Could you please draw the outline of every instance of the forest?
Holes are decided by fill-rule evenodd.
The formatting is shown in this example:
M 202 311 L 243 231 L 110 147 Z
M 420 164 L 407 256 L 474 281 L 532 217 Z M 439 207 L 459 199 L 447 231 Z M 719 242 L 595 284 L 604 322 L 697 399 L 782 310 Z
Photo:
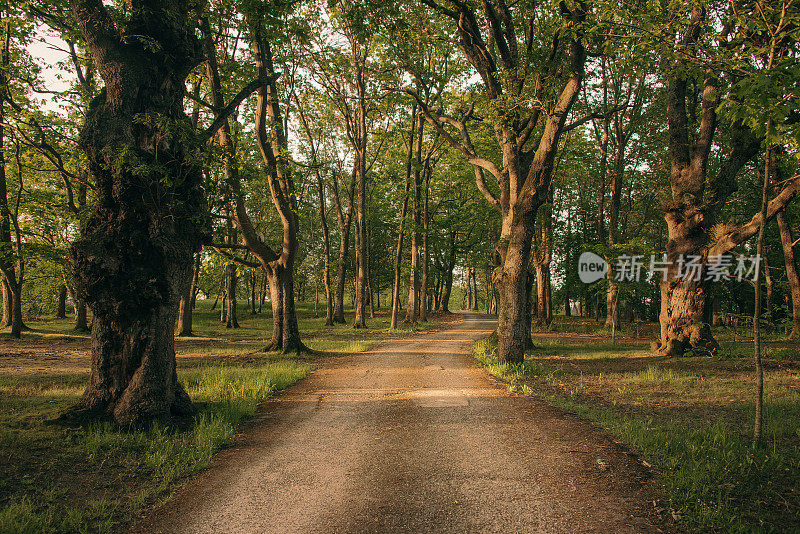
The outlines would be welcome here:
M 55 0 L 0 3 L 0 271 L 2 279 L 1 359 L 11 366 L 52 343 L 84 343 L 87 371 L 69 380 L 70 396 L 45 417 L 55 427 L 148 429 L 154 424 L 179 426 L 207 408 L 181 373 L 181 347 L 214 339 L 245 340 L 251 358 L 308 359 L 371 339 L 400 339 L 454 320 L 453 309 L 497 317 L 484 349 L 489 371 L 513 382 L 530 370 L 531 360 L 560 350 L 558 335 L 595 336 L 604 343 L 631 343 L 657 367 L 663 362 L 704 376 L 733 359 L 742 390 L 741 441 L 795 450 L 781 467 L 793 481 L 799 476 L 796 345 L 800 340 L 800 279 L 794 252 L 800 237 L 800 106 L 800 5 L 795 0 L 753 1 L 415 0 L 388 2 L 337 0 Z M 779 484 L 781 522 L 794 526 L 800 498 L 789 482 Z M 769 411 L 771 390 L 784 385 L 790 410 Z M 735 528 L 695 514 L 696 526 L 750 530 L 752 518 Z M 566 380 L 538 367 L 545 388 L 561 388 Z M 9 505 L 20 491 L 0 483 L 0 505 Z M 600 273 L 586 284 L 585 252 L 595 259 Z M 3 395 L 15 395 L 20 377 L 0 379 Z M 709 394 L 708 410 L 727 393 Z

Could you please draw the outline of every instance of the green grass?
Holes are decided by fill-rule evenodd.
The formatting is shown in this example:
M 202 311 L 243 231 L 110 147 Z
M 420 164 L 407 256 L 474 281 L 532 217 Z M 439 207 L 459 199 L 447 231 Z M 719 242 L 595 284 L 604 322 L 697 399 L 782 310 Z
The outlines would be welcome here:
M 600 321 L 588 317 L 555 315 L 551 324 L 543 326 L 535 326 L 535 331 L 541 333 L 570 333 L 606 337 L 612 337 L 612 329 L 605 326 L 605 316 L 602 316 Z M 622 338 L 633 338 L 651 341 L 659 338 L 659 326 L 657 322 L 634 321 L 621 320 L 616 329 L 616 335 Z M 742 316 L 742 323 L 738 326 L 726 326 L 722 325 L 712 327 L 712 333 L 719 342 L 752 342 L 752 324 L 746 324 L 748 317 Z M 763 342 L 780 343 L 787 341 L 787 335 L 791 330 L 791 325 L 789 321 L 771 322 L 767 319 L 762 324 L 761 338 Z
M 512 392 L 539 395 L 559 408 L 576 413 L 603 426 L 654 466 L 657 480 L 669 502 L 670 512 L 682 529 L 693 531 L 738 532 L 784 532 L 800 530 L 800 393 L 797 389 L 798 367 L 794 361 L 767 359 L 764 442 L 754 446 L 750 438 L 754 408 L 751 371 L 747 362 L 725 358 L 688 358 L 677 360 L 657 360 L 636 346 L 618 345 L 616 355 L 609 354 L 608 343 L 552 342 L 540 346 L 521 365 L 498 364 L 494 346 L 484 339 L 473 345 L 473 356 L 493 374 L 508 382 Z
M 62 375 L 57 377 L 25 376 L 0 376 L 0 405 L 3 415 L 0 425 L 0 455 L 18 460 L 3 467 L 3 481 L 0 485 L 0 532 L 112 532 L 124 524 L 144 506 L 165 496 L 188 476 L 207 467 L 215 453 L 229 443 L 241 421 L 254 414 L 259 403 L 307 375 L 310 368 L 306 364 L 287 360 L 253 366 L 205 365 L 179 371 L 179 378 L 199 409 L 190 429 L 175 429 L 156 424 L 143 431 L 121 431 L 108 424 L 97 424 L 85 429 L 65 429 L 43 425 L 44 421 L 78 399 L 85 377 L 81 375 Z M 114 492 L 107 491 L 107 485 L 118 486 Z

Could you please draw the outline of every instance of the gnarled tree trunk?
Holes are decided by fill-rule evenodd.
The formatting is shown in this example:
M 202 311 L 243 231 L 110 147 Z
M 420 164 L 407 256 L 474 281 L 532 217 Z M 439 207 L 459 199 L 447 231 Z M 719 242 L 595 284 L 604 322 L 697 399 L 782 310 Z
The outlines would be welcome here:
M 530 319 L 528 294 L 530 289 L 528 266 L 530 259 L 534 225 L 535 211 L 531 211 L 516 220 L 512 220 L 508 229 L 504 233 L 508 238 L 508 244 L 504 251 L 502 264 L 495 269 L 494 282 L 499 289 L 498 340 L 498 353 L 506 355 L 505 361 L 514 362 L 523 362 L 525 350 L 529 347 L 530 333 Z
M 95 207 L 72 251 L 76 292 L 93 309 L 91 382 L 81 400 L 65 417 L 107 418 L 123 425 L 139 425 L 156 418 L 188 415 L 194 410 L 188 396 L 177 380 L 174 347 L 174 330 L 179 298 L 204 234 L 202 176 L 181 129 L 191 125 L 183 110 L 186 76 L 202 59 L 188 16 L 188 5 L 180 0 L 141 0 L 133 4 L 131 15 L 119 30 L 103 4 L 96 0 L 72 0 L 72 10 L 106 87 L 92 103 L 81 136 L 81 145 L 86 152 L 98 197 Z
M 679 276 L 678 265 L 681 256 L 696 256 L 704 269 L 710 260 L 718 258 L 757 233 L 763 224 L 784 209 L 800 188 L 800 173 L 786 181 L 780 192 L 746 223 L 732 229 L 715 227 L 721 207 L 736 188 L 735 178 L 741 168 L 759 152 L 762 140 L 740 122 L 734 122 L 729 130 L 731 145 L 715 176 L 707 177 L 706 168 L 717 122 L 716 110 L 720 102 L 720 87 L 712 72 L 706 72 L 702 86 L 702 95 L 691 96 L 688 101 L 701 101 L 699 128 L 696 135 L 689 136 L 690 115 L 687 110 L 689 80 L 682 59 L 669 74 L 667 88 L 667 112 L 669 124 L 670 172 L 671 198 L 664 212 L 668 228 L 667 259 L 669 263 L 666 279 L 661 282 L 661 341 L 659 353 L 678 357 L 691 348 L 694 352 L 714 353 L 718 347 L 707 325 L 702 322 L 708 294 L 708 281 Z M 692 8 L 690 21 L 676 46 L 682 50 L 681 54 L 691 54 L 703 31 L 714 27 L 706 24 L 704 10 L 699 6 Z

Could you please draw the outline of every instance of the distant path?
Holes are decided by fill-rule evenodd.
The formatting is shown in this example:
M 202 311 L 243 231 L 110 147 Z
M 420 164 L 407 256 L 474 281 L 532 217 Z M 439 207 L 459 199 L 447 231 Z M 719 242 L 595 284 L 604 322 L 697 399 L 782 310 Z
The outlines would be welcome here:
M 470 342 L 491 332 L 496 323 L 485 316 L 471 314 L 452 329 L 382 344 L 370 352 L 327 360 L 309 378 L 268 403 L 236 443 L 215 458 L 213 466 L 132 530 L 143 533 L 202 533 L 525 532 L 654 532 L 652 498 L 641 466 L 597 429 L 573 416 L 565 415 L 534 398 L 514 396 L 473 362 L 468 354 Z

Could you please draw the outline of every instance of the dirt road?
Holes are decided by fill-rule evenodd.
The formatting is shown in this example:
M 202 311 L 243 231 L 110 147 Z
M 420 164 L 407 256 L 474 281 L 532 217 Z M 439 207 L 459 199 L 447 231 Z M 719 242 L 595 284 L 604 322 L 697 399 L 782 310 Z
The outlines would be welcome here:
M 533 398 L 509 395 L 506 388 L 474 365 L 468 353 L 470 342 L 491 332 L 495 323 L 484 316 L 470 315 L 454 328 L 402 341 L 384 343 L 371 352 L 328 360 L 305 381 L 269 402 L 233 447 L 218 454 L 213 466 L 133 529 L 133 533 L 207 533 L 518 532 L 655 532 L 652 497 L 642 466 L 600 431 L 574 416 L 566 415 Z

